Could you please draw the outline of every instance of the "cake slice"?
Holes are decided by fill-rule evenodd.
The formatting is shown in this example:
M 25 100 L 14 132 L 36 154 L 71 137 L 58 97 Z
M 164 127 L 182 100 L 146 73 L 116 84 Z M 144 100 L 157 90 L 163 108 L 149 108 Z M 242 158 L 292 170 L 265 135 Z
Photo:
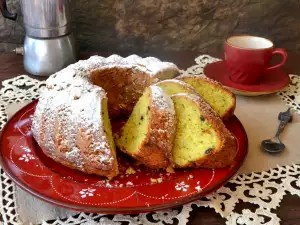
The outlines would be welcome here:
M 177 120 L 177 129 L 172 154 L 175 167 L 182 168 L 196 167 L 215 168 L 222 168 L 231 165 L 236 154 L 236 144 L 234 138 L 226 128 L 219 116 L 216 113 L 200 96 L 185 94 L 177 94 L 170 97 L 173 99 Z
M 153 85 L 145 89 L 144 93 L 139 99 L 133 110 L 133 111 L 128 120 L 122 128 L 119 136 L 116 141 L 117 145 L 121 151 L 131 156 L 141 163 L 151 168 L 172 168 L 173 165 L 171 153 L 175 136 L 176 120 L 175 112 L 173 103 L 170 97 L 164 93 L 160 87 Z
M 184 93 L 198 95 L 198 93 L 193 87 L 186 83 L 182 81 L 173 79 L 167 79 L 169 80 L 164 80 L 157 83 L 154 85 L 158 86 L 163 89 L 163 90 L 166 94 L 171 95 L 180 93 Z
M 209 103 L 212 107 L 219 115 L 221 118 L 225 120 L 230 118 L 233 114 L 236 106 L 236 100 L 235 95 L 225 88 L 219 83 L 211 79 L 201 76 L 180 76 L 175 79 L 178 79 L 185 82 L 193 87 L 207 103 Z

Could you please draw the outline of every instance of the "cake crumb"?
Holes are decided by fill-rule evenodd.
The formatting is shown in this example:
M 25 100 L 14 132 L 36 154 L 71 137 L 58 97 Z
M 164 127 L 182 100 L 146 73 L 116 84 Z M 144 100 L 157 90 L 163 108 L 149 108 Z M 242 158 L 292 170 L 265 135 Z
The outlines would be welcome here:
M 107 182 L 106 185 L 106 187 L 111 188 L 113 186 L 111 184 Z
M 190 174 L 188 177 L 188 179 L 193 179 L 194 177 L 194 176 Z
M 105 184 L 107 182 L 104 180 L 100 180 L 102 181 L 98 181 L 96 184 L 95 182 L 95 186 L 101 186 Z
M 150 179 L 151 183 L 153 183 L 153 184 L 158 182 L 157 179 L 151 178 Z
M 162 181 L 162 178 L 158 178 L 157 181 L 158 183 L 162 183 L 163 179 Z
M 129 181 L 126 183 L 126 186 L 133 186 L 133 183 Z
M 175 168 L 173 168 L 170 166 L 166 168 L 166 172 L 169 173 L 174 173 L 175 172 L 174 169 Z
M 152 178 L 150 178 L 151 183 L 155 184 L 156 183 L 162 183 L 163 179 L 161 178 L 156 178 L 158 179 Z
M 129 167 L 128 167 L 125 173 L 128 174 L 135 174 L 136 173 L 135 168 L 134 170 L 131 166 Z

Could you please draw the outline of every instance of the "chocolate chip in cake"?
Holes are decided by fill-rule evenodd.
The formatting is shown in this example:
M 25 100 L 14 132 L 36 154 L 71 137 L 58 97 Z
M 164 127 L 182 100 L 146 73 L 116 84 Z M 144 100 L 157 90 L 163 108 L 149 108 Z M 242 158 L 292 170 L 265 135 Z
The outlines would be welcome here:
M 201 114 L 200 119 L 202 121 L 206 120 L 205 119 Z
M 143 120 L 144 119 L 143 114 L 140 119 L 141 120 Z
M 148 106 L 147 109 L 150 110 L 150 106 Z
M 205 152 L 205 154 L 209 154 L 212 153 L 213 149 L 212 148 L 208 148 Z

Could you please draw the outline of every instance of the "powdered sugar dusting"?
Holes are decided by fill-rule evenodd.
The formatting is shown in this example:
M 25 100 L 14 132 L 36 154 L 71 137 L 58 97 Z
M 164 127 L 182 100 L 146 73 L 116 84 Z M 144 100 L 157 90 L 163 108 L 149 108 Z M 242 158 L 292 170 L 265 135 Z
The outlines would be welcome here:
M 172 166 L 172 158 L 171 153 L 174 137 L 175 139 L 176 125 L 176 116 L 175 111 L 174 104 L 171 98 L 159 87 L 155 85 L 151 85 L 150 88 L 151 97 L 151 101 L 150 112 L 152 112 L 151 117 L 150 128 L 150 136 L 150 142 L 155 144 L 165 155 L 165 159 L 169 161 L 169 166 Z
M 154 85 L 152 85 L 151 87 L 150 85 L 152 92 L 152 97 L 154 105 L 160 109 L 171 111 L 169 110 L 175 107 L 174 106 L 173 102 L 169 96 L 159 87 Z M 174 110 L 170 110 L 172 111 Z

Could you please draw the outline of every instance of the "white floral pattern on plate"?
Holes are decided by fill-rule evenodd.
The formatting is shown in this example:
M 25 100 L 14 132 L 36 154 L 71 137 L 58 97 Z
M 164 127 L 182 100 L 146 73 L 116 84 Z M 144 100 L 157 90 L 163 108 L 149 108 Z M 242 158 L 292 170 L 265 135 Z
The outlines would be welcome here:
M 19 157 L 19 160 L 26 162 L 30 162 L 28 161 L 32 160 L 36 158 L 31 154 L 29 153 L 25 153 L 24 155 L 23 153 L 21 157 Z
M 188 190 L 189 186 L 190 185 L 185 184 L 183 180 L 182 182 L 176 184 L 175 189 L 179 191 L 181 191 L 181 190 L 185 192 Z
M 94 196 L 94 191 L 95 193 L 96 189 L 88 188 L 86 189 L 82 189 L 79 193 L 81 196 L 81 198 L 91 197 Z

